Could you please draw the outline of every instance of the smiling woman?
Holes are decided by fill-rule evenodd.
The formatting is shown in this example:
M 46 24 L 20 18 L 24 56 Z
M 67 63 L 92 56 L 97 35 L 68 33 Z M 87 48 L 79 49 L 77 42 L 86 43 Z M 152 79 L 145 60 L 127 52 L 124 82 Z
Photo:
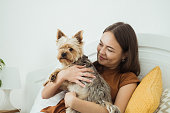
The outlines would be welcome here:
M 169 44 L 170 40 L 170 37 L 166 37 L 158 35 L 150 34 L 138 34 L 139 48 L 139 57 L 140 61 L 141 71 L 140 75 L 137 77 L 141 80 L 151 69 L 157 65 L 159 65 L 161 69 L 162 73 L 163 87 L 164 89 L 170 87 L 170 76 L 168 76 L 170 73 L 170 48 Z M 39 111 L 44 107 L 51 105 L 54 105 L 59 102 L 60 99 L 64 97 L 60 96 L 64 94 L 60 94 L 56 95 L 50 99 L 44 100 L 43 101 L 41 97 L 42 85 L 46 79 L 56 65 L 51 65 L 51 66 L 47 66 L 40 69 L 35 70 L 28 73 L 26 81 L 27 81 L 26 86 L 26 90 L 25 94 L 26 96 L 25 101 L 24 101 L 27 106 L 27 113 L 31 111 L 31 113 L 35 113 Z M 85 48 L 84 52 L 89 57 L 91 61 L 96 61 L 96 57 L 97 53 L 96 50 L 99 40 L 95 40 L 86 43 L 84 48 Z M 60 67 L 60 64 L 57 64 L 57 67 Z M 160 106 L 161 110 L 165 108 Z M 143 102 L 147 100 L 148 99 L 144 99 Z M 41 89 L 40 91 L 38 90 Z M 32 105 L 32 110 L 31 108 Z
M 121 61 L 121 59 L 125 59 L 126 58 L 125 54 L 122 54 L 122 50 L 114 35 L 110 32 L 105 32 L 103 35 L 97 48 L 97 51 L 99 51 L 98 57 L 98 61 L 99 63 L 108 67 L 115 68 L 118 66 Z
M 99 75 L 107 83 L 110 88 L 107 94 L 111 94 L 110 100 L 105 100 L 103 97 L 102 102 L 105 101 L 111 103 L 107 106 L 100 106 L 100 101 L 99 103 L 88 99 L 78 98 L 80 95 L 83 91 L 77 91 L 69 90 L 65 95 L 64 99 L 60 101 L 60 103 L 55 106 L 51 106 L 43 109 L 42 112 L 48 112 L 55 109 L 55 111 L 62 109 L 65 113 L 65 109 L 68 107 L 75 110 L 75 113 L 79 112 L 84 113 L 92 113 L 96 112 L 104 113 L 108 112 L 110 113 L 121 112 L 123 113 L 129 100 L 139 81 L 137 77 L 140 71 L 138 56 L 138 47 L 137 38 L 135 33 L 132 27 L 128 24 L 122 22 L 118 22 L 111 25 L 105 29 L 103 33 L 99 44 L 97 48 L 97 62 L 93 63 L 95 67 L 100 74 L 92 74 L 96 76 L 96 81 L 98 76 L 95 75 Z M 42 92 L 42 98 L 48 99 L 59 92 L 62 86 L 61 83 L 68 81 L 79 85 L 79 80 L 86 82 L 85 77 L 89 77 L 87 80 L 94 76 L 85 74 L 83 70 L 87 72 L 89 67 L 83 67 L 79 68 L 79 66 L 71 66 L 67 68 L 57 72 L 56 76 L 56 80 L 52 83 L 47 83 Z M 92 91 L 94 95 L 93 97 L 98 98 L 95 93 L 97 91 L 99 96 L 101 91 L 108 88 L 102 86 L 98 86 L 93 80 L 92 82 L 96 86 Z M 68 47 L 62 49 L 62 47 L 67 45 L 62 43 L 60 53 L 65 53 Z M 83 72 L 84 73 L 81 77 L 84 79 L 79 79 Z M 85 88 L 89 86 L 89 85 L 84 84 Z M 98 67 L 102 67 L 101 71 Z M 101 93 L 107 97 L 105 93 Z M 78 46 L 75 50 L 78 51 Z M 59 105 L 64 105 L 63 108 Z M 49 112 L 52 113 L 58 113 L 58 112 Z M 61 56 L 65 58 L 65 55 Z M 104 84 L 103 82 L 99 84 Z M 91 95 L 87 97 L 90 98 Z M 98 101 L 101 99 L 97 99 Z M 77 43 L 72 43 L 75 44 Z M 72 92 L 77 92 L 75 93 Z M 89 94 L 91 93 L 86 93 Z

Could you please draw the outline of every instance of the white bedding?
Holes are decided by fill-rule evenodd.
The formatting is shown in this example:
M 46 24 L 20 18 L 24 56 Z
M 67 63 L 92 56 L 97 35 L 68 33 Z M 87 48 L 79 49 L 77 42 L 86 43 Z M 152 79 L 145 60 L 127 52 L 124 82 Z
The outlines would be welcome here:
M 49 106 L 55 106 L 60 100 L 64 98 L 65 92 L 63 91 L 58 94 L 57 94 L 54 96 L 48 99 L 42 99 L 41 96 L 41 92 L 43 88 L 44 87 L 42 87 L 39 92 L 36 98 L 33 106 L 30 112 L 31 113 L 36 113 L 40 112 L 43 108 L 45 108 Z

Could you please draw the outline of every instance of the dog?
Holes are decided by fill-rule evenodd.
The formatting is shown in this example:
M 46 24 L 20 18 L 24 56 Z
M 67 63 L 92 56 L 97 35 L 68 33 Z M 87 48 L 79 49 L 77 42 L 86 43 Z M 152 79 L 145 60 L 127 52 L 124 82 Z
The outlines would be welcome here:
M 79 81 L 86 85 L 85 86 L 84 88 L 81 86 L 75 83 L 73 83 L 66 81 L 61 85 L 60 89 L 65 90 L 67 90 L 71 92 L 75 92 L 78 98 L 88 101 L 90 101 L 100 105 L 107 108 L 106 109 L 110 112 L 108 113 L 120 113 L 119 109 L 116 106 L 112 105 L 111 95 L 110 88 L 106 81 L 102 78 L 100 74 L 98 73 L 93 64 L 88 58 L 88 57 L 83 54 L 83 40 L 82 42 L 83 36 L 83 31 L 80 31 L 75 34 L 72 38 L 68 38 L 61 30 L 58 30 L 57 33 L 57 39 L 58 53 L 57 57 L 60 62 L 63 66 L 63 68 L 61 69 L 57 69 L 50 75 L 49 80 L 43 85 L 45 85 L 49 82 L 54 82 L 56 78 L 58 73 L 63 69 L 65 69 L 71 66 L 76 65 L 86 66 L 86 68 L 90 68 L 95 72 L 91 72 L 94 76 L 95 74 L 95 78 L 85 77 L 92 80 L 92 82 L 88 83 L 83 81 Z M 79 113 L 79 112 L 70 108 L 66 108 L 66 113 Z

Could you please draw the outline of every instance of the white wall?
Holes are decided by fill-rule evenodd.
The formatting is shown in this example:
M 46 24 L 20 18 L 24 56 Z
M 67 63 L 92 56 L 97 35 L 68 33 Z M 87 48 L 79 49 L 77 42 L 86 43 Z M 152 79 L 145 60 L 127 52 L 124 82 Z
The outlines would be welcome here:
M 84 38 L 85 44 L 96 38 L 100 38 L 103 30 L 109 25 L 116 22 L 121 21 L 129 23 L 133 27 L 137 33 L 150 33 L 164 35 L 170 37 L 170 31 L 169 33 L 170 25 L 170 6 L 170 0 L 105 0 L 26 0 L 0 0 L 0 57 L 6 62 L 7 66 L 14 66 L 20 69 L 22 85 L 23 90 L 26 75 L 28 72 L 47 65 L 53 64 L 56 60 L 56 47 L 55 43 L 56 37 L 56 33 L 57 29 L 61 29 L 66 35 L 72 35 L 80 30 L 84 30 Z M 18 106 L 20 106 L 22 102 L 17 102 Z

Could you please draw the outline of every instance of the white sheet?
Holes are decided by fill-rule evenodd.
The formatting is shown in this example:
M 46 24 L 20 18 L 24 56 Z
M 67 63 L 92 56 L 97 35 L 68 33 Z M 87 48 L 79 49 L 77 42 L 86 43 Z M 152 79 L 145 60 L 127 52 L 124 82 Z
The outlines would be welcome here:
M 59 101 L 64 98 L 65 92 L 66 91 L 63 91 L 48 99 L 42 99 L 41 94 L 43 87 L 42 87 L 39 92 L 37 96 L 33 106 L 30 113 L 41 113 L 43 112 L 39 112 L 44 108 L 45 108 L 49 106 L 56 106 L 54 105 L 58 104 Z

